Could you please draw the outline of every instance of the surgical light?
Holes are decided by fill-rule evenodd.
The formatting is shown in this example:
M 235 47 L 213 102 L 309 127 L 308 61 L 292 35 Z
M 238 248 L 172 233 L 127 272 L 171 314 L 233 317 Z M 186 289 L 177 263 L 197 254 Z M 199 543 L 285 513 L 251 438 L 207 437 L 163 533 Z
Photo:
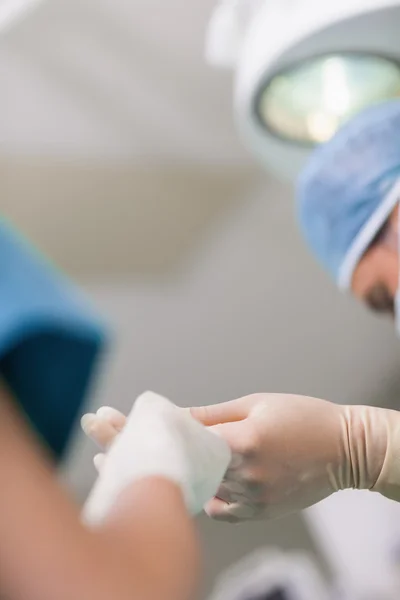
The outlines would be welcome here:
M 317 144 L 328 141 L 346 121 L 368 106 L 400 96 L 400 66 L 395 62 L 385 58 L 367 55 L 346 55 L 335 54 L 308 60 L 301 64 L 275 76 L 258 93 L 255 109 L 260 123 L 276 135 L 292 142 L 307 144 Z
M 400 46 L 398 40 L 400 25 L 400 0 L 337 0 L 327 3 L 320 0 L 220 0 L 212 17 L 207 36 L 207 58 L 213 65 L 232 69 L 234 73 L 234 111 L 237 128 L 244 141 L 264 165 L 286 178 L 293 179 L 306 161 L 312 148 L 329 140 L 343 124 L 365 108 L 400 97 Z

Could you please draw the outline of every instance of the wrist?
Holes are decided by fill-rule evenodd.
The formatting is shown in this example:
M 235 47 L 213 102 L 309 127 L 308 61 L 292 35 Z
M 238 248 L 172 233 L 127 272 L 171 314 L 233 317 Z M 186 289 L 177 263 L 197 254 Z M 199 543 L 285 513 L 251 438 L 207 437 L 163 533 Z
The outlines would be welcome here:
M 379 438 L 379 445 L 380 467 L 378 476 L 375 481 L 374 485 L 371 489 L 395 501 L 400 502 L 400 465 L 399 461 L 400 455 L 400 412 L 394 410 L 384 409 L 376 409 L 377 413 L 375 428 L 375 438 Z
M 133 495 L 140 497 L 144 494 L 150 497 L 162 498 L 165 493 L 168 497 L 172 496 L 185 508 L 185 496 L 183 487 L 178 477 L 171 473 L 165 473 L 162 469 L 150 468 L 137 472 L 120 472 L 116 474 L 113 465 L 106 464 L 101 472 L 88 497 L 83 508 L 83 521 L 89 526 L 97 526 L 129 507 L 130 499 Z
M 347 474 L 345 488 L 349 488 L 361 490 L 377 490 L 378 483 L 382 476 L 388 445 L 387 410 L 374 407 L 354 405 L 341 407 L 343 427 L 342 434 L 343 440 L 342 444 L 344 450 L 342 468 Z
M 187 511 L 182 490 L 178 483 L 170 479 L 163 476 L 156 475 L 154 476 L 148 476 L 134 481 L 125 488 L 120 494 L 113 505 L 106 520 L 124 519 L 126 517 L 130 517 L 132 513 L 131 509 L 133 504 L 140 506 L 147 511 L 154 508 L 159 512 L 163 512 L 166 506 L 175 510 L 187 514 Z

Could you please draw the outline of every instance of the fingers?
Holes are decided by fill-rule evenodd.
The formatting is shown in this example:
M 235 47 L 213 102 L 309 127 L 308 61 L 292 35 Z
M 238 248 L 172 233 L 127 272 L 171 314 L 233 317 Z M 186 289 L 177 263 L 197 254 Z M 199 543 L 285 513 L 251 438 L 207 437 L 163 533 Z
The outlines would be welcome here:
M 221 522 L 238 523 L 255 519 L 257 516 L 257 510 L 253 506 L 237 503 L 228 503 L 219 498 L 214 498 L 209 501 L 205 507 L 205 511 L 208 516 L 213 519 Z
M 245 458 L 252 455 L 260 442 L 253 422 L 247 419 L 242 421 L 230 422 L 213 426 L 209 429 L 224 439 L 230 447 L 232 454 L 232 459 L 230 468 L 239 468 Z
M 99 446 L 103 449 L 107 449 L 111 444 L 120 431 L 119 426 L 118 428 L 108 420 L 100 417 L 96 414 L 85 414 L 81 420 L 81 426 L 86 435 L 94 441 Z
M 83 415 L 80 422 L 81 427 L 84 433 L 89 437 L 90 437 L 92 428 L 93 425 L 96 420 L 96 415 L 92 413 L 88 413 L 84 415 Z
M 213 498 L 208 502 L 204 508 L 207 515 L 211 518 L 222 522 L 226 522 L 237 523 L 239 520 L 232 516 L 229 511 L 229 504 L 223 500 L 219 498 Z
M 193 407 L 190 409 L 191 415 L 205 426 L 211 426 L 219 424 L 243 420 L 247 417 L 250 409 L 255 400 L 249 395 L 248 397 L 242 398 L 224 403 L 214 405 L 199 407 Z
M 126 423 L 126 418 L 124 414 L 114 408 L 105 406 L 98 409 L 96 414 L 98 417 L 107 421 L 119 432 L 122 430 Z
M 102 453 L 98 454 L 93 458 L 93 460 L 94 466 L 98 473 L 100 473 L 104 465 L 106 455 Z

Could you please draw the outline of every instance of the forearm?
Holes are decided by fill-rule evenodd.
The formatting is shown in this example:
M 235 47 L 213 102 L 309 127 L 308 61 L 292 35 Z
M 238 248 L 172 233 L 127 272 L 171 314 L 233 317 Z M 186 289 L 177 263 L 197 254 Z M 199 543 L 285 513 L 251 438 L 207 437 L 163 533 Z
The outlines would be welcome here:
M 113 557 L 117 556 L 119 547 L 121 557 L 123 549 L 126 562 L 126 571 L 131 571 L 133 562 L 140 577 L 140 598 L 190 599 L 193 595 L 197 581 L 199 562 L 199 549 L 194 524 L 187 512 L 181 492 L 178 487 L 165 480 L 152 478 L 136 483 L 121 496 L 108 520 L 99 532 L 99 536 L 104 539 L 104 545 L 111 551 L 114 547 Z
M 87 530 L 80 524 L 79 511 L 56 484 L 52 470 L 45 460 L 32 450 L 32 442 L 25 437 L 26 432 L 7 402 L 0 399 L 0 470 L 2 481 L 0 500 L 0 578 L 3 592 L 16 600 L 62 600 L 95 598 L 99 600 L 140 598 L 152 600 L 161 597 L 173 600 L 186 600 L 191 595 L 195 581 L 197 562 L 197 547 L 192 524 L 187 514 L 178 488 L 166 481 L 156 480 L 139 482 L 121 496 L 119 505 L 105 526 L 95 532 Z

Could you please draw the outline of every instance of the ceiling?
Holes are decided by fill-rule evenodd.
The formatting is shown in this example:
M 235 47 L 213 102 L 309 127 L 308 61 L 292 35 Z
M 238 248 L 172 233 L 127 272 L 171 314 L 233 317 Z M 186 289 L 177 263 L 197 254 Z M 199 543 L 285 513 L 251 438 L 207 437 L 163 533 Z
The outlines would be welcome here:
M 225 218 L 234 207 L 243 204 L 259 178 L 251 169 L 221 169 L 165 167 L 87 166 L 66 163 L 22 162 L 11 160 L 0 165 L 0 180 L 2 184 L 1 210 L 48 255 L 65 270 L 80 279 L 104 277 L 116 279 L 129 277 L 142 278 L 172 274 L 192 253 L 216 221 Z
M 0 179 L 2 187 L 0 209 L 66 270 L 80 277 L 159 273 L 174 268 L 214 221 L 230 211 L 232 203 L 243 202 L 260 179 L 251 157 L 241 145 L 232 122 L 230 75 L 211 70 L 203 60 L 203 37 L 214 0 L 192 0 L 188 3 L 172 0 L 46 0 L 25 19 L 18 23 L 0 41 Z
M 206 65 L 203 56 L 203 41 L 206 25 L 214 0 L 192 0 L 186 4 L 179 0 L 43 0 L 42 4 L 28 17 L 12 29 L 1 41 L 0 64 L 0 112 L 2 116 L 0 150 L 7 155 L 28 155 L 67 158 L 100 159 L 146 163 L 162 162 L 184 164 L 241 164 L 252 161 L 240 146 L 231 121 L 231 83 L 229 75 L 214 71 Z

